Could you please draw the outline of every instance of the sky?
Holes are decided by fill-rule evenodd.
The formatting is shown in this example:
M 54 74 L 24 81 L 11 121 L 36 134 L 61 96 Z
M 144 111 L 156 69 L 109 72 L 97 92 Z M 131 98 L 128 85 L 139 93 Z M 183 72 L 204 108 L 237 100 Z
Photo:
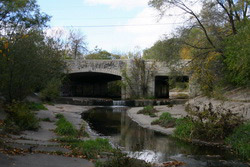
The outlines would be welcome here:
M 159 20 L 159 12 L 153 8 L 148 6 L 148 0 L 69 0 L 37 0 L 39 6 L 42 12 L 52 16 L 50 23 L 49 21 L 50 30 L 46 30 L 49 32 L 59 29 L 67 34 L 69 29 L 79 29 L 86 38 L 86 42 L 88 43 L 88 49 L 92 50 L 97 46 L 101 49 L 114 53 L 124 53 L 136 51 L 151 47 L 157 40 L 161 39 L 166 35 L 171 36 L 171 33 L 179 26 L 183 24 L 182 12 L 175 9 L 168 10 L 167 16 Z

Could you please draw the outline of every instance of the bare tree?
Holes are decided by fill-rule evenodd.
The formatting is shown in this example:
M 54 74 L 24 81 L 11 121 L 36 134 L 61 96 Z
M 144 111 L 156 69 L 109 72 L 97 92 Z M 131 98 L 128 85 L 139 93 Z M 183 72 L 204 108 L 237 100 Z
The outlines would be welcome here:
M 82 33 L 80 30 L 70 30 L 69 36 L 68 39 L 68 46 L 70 50 L 70 56 L 74 58 L 74 59 L 81 58 L 83 54 L 87 51 L 87 43 L 85 42 L 85 38 L 86 38 Z

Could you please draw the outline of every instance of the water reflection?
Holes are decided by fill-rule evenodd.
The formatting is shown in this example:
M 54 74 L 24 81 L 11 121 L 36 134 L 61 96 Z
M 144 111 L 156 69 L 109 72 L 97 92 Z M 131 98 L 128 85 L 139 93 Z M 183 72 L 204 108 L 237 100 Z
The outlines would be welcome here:
M 127 152 L 129 156 L 134 157 L 145 160 L 149 162 L 163 162 L 171 160 L 179 160 L 188 164 L 185 166 L 199 167 L 203 166 L 206 167 L 210 167 L 216 166 L 220 163 L 220 167 L 224 167 L 228 166 L 228 162 L 231 166 L 239 167 L 244 165 L 237 162 L 236 165 L 232 165 L 229 161 L 223 165 L 225 159 L 230 160 L 236 159 L 230 153 L 222 150 L 213 148 L 196 146 L 182 142 L 162 134 L 141 127 L 133 121 L 128 117 L 126 112 L 127 108 L 123 107 L 114 108 L 108 107 L 102 108 L 96 108 L 92 109 L 88 112 L 83 114 L 83 118 L 89 122 L 91 128 L 95 131 L 101 135 L 106 136 L 110 136 L 111 141 L 115 144 L 123 148 L 123 150 Z

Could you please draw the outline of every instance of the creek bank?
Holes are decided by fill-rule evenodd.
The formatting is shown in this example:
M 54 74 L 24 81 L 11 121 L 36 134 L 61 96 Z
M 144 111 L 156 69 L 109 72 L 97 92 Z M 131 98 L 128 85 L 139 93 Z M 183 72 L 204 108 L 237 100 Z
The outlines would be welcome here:
M 233 98 L 226 100 L 218 100 L 213 98 L 203 97 L 205 96 L 200 96 L 190 100 L 185 104 L 189 106 L 191 110 L 196 111 L 200 111 L 204 109 L 208 109 L 209 105 L 211 104 L 214 110 L 214 111 L 222 109 L 228 111 L 226 110 L 230 110 L 234 113 L 238 113 L 238 114 L 243 116 L 245 120 L 249 120 L 250 118 L 250 103 L 249 101 L 237 98 Z
M 150 129 L 167 135 L 173 135 L 175 128 L 165 128 L 159 125 L 151 125 L 151 122 L 159 118 L 159 117 L 163 112 L 167 112 L 171 114 L 174 118 L 179 118 L 187 116 L 188 114 L 185 110 L 186 106 L 189 106 L 192 110 L 197 111 L 197 108 L 201 109 L 207 109 L 210 102 L 214 107 L 214 109 L 222 108 L 226 110 L 230 110 L 243 116 L 245 120 L 249 120 L 250 118 L 250 104 L 249 102 L 237 101 L 225 101 L 213 99 L 210 99 L 206 97 L 196 97 L 196 98 L 189 100 L 185 105 L 183 104 L 179 104 L 175 105 L 172 107 L 166 106 L 168 105 L 160 106 L 154 106 L 154 108 L 160 112 L 156 113 L 157 117 L 151 117 L 147 115 L 139 114 L 137 114 L 138 111 L 143 109 L 143 107 L 134 107 L 128 110 L 127 112 L 129 117 L 134 121 L 138 123 L 141 127 Z M 191 139 L 193 140 L 186 141 L 188 142 L 199 145 L 206 146 L 219 147 L 223 149 L 231 149 L 231 147 L 227 145 L 224 144 L 224 142 L 209 142 L 196 139 Z
M 81 113 L 87 111 L 92 107 L 75 106 L 69 105 L 56 105 L 50 106 L 52 105 L 45 105 L 49 110 L 44 110 L 36 111 L 36 115 L 40 120 L 40 128 L 36 131 L 24 131 L 19 135 L 0 135 L 0 140 L 4 141 L 4 145 L 10 147 L 10 151 L 6 150 L 7 147 L 0 148 L 0 161 L 1 167 L 7 167 L 17 163 L 19 167 L 26 166 L 51 167 L 53 161 L 53 166 L 62 166 L 73 167 L 77 166 L 90 167 L 94 167 L 94 164 L 88 160 L 80 158 L 73 158 L 67 155 L 71 155 L 72 151 L 66 148 L 62 147 L 59 143 L 53 140 L 59 137 L 54 131 L 56 127 L 55 124 L 56 119 L 55 118 L 56 114 L 62 114 L 78 129 L 80 128 L 83 122 L 81 118 Z M 50 121 L 44 121 L 45 119 Z M 95 138 L 93 135 L 91 138 Z M 3 159 L 1 157 L 7 157 Z M 67 156 L 61 156 L 65 155 Z
M 185 106 L 182 104 L 178 104 L 171 107 L 166 106 L 168 105 L 159 106 L 155 106 L 155 109 L 159 111 L 158 113 L 154 113 L 158 116 L 153 118 L 147 115 L 139 114 L 137 114 L 138 111 L 144 108 L 142 107 L 136 107 L 132 108 L 127 111 L 129 117 L 134 121 L 144 128 L 147 128 L 155 131 L 160 132 L 167 135 L 172 135 L 175 129 L 176 128 L 165 128 L 158 125 L 151 125 L 151 122 L 156 119 L 164 112 L 169 112 L 173 117 L 178 118 L 187 116 L 187 114 L 185 111 Z

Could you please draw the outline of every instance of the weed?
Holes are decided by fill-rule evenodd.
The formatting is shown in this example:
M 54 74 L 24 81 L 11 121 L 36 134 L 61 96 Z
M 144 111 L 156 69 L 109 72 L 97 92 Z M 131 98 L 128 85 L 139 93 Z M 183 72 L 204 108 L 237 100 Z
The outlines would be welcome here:
M 249 121 L 244 124 L 243 124 L 234 130 L 232 134 L 227 138 L 226 139 L 226 143 L 230 144 L 235 151 L 244 158 L 248 160 L 250 160 L 250 121 Z
M 99 155 L 103 152 L 110 152 L 114 150 L 107 139 L 98 138 L 95 140 L 88 140 L 84 141 L 77 139 L 73 137 L 64 137 L 62 138 L 56 139 L 61 142 L 62 142 L 63 145 L 67 145 L 71 147 L 73 150 L 73 154 L 78 155 L 83 155 L 90 159 L 93 159 L 98 158 Z
M 11 132 L 18 133 L 19 131 L 28 130 L 37 130 L 39 127 L 39 121 L 36 117 L 34 112 L 30 111 L 30 109 L 27 104 L 23 103 L 13 103 L 12 105 L 7 107 L 8 115 L 4 122 L 5 124 L 5 130 L 9 132 Z
M 167 128 L 174 127 L 175 125 L 175 121 L 176 119 L 172 117 L 170 113 L 166 112 L 164 113 L 162 113 L 159 119 L 155 120 L 152 122 L 150 123 L 153 125 L 157 124 L 163 127 Z
M 176 128 L 174 132 L 174 136 L 181 139 L 186 140 L 190 140 L 192 137 L 192 133 L 194 129 L 194 123 L 193 123 L 191 118 L 189 117 L 184 117 L 186 118 L 181 118 L 176 120 Z
M 27 102 L 25 103 L 27 104 L 29 109 L 33 111 L 45 110 L 49 110 L 41 103 Z
M 62 114 L 57 114 L 56 113 L 55 118 L 60 119 L 60 118 L 64 118 L 64 115 Z
M 48 122 L 52 122 L 52 119 L 51 121 L 49 117 L 45 118 L 40 119 L 40 121 Z
M 158 111 L 152 106 L 145 106 L 143 109 L 138 111 L 137 114 L 141 114 L 148 115 L 151 117 L 156 117 L 156 114 L 154 114 L 160 111 Z
M 192 134 L 192 138 L 199 139 L 207 141 L 215 141 L 219 142 L 222 141 L 232 133 L 234 129 L 235 128 L 242 124 L 243 120 L 243 117 L 236 113 L 234 113 L 230 110 L 227 110 L 218 106 L 215 110 L 213 107 L 211 103 L 207 106 L 206 106 L 202 109 L 198 108 L 197 106 L 197 111 L 193 111 L 190 107 L 187 107 L 187 111 L 190 115 L 190 119 L 191 119 L 194 125 L 194 128 Z
M 56 117 L 58 118 L 59 116 L 59 120 L 56 122 L 57 128 L 55 130 L 56 133 L 63 136 L 77 136 L 78 132 L 76 128 L 68 121 L 67 121 L 63 115 L 58 114 Z

